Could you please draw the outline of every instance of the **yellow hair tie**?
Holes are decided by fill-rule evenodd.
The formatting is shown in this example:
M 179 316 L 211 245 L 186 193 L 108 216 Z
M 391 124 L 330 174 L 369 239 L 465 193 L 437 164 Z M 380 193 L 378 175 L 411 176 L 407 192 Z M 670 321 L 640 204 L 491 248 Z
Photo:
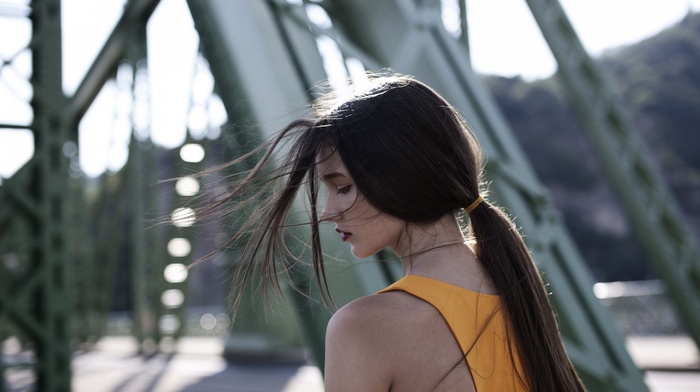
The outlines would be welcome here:
M 472 212 L 480 203 L 484 201 L 483 197 L 480 194 L 477 199 L 468 206 L 464 208 L 464 211 L 468 214 Z

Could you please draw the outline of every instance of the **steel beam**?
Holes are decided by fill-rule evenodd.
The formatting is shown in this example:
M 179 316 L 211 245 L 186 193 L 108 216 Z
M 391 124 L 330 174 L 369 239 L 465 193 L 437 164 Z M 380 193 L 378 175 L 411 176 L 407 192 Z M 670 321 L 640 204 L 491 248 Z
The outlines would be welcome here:
M 321 29 L 308 21 L 303 6 L 272 0 L 268 3 L 277 16 L 271 21 L 259 3 L 242 1 L 239 6 L 254 9 L 258 12 L 246 15 L 246 20 L 236 24 L 227 17 L 235 13 L 216 1 L 207 2 L 208 6 L 219 11 L 215 15 L 227 16 L 226 20 L 212 16 L 205 23 L 202 18 L 194 17 L 206 50 L 207 45 L 217 48 L 216 55 L 225 57 L 209 61 L 226 67 L 227 75 L 212 70 L 219 83 L 221 76 L 229 79 L 234 75 L 242 79 L 229 86 L 230 90 L 245 94 L 255 121 L 274 111 L 265 103 L 265 85 L 285 74 L 267 64 L 265 70 L 260 69 L 262 53 L 273 53 L 278 58 L 274 65 L 295 71 L 288 76 L 304 84 L 309 80 L 319 80 L 325 78 L 311 69 L 322 62 L 309 61 L 309 53 L 301 53 L 298 48 L 310 48 L 303 43 L 322 35 L 334 37 L 343 55 L 361 59 L 367 68 L 390 67 L 398 71 L 415 75 L 437 89 L 462 111 L 474 128 L 489 159 L 488 174 L 493 181 L 496 197 L 518 217 L 532 249 L 554 292 L 553 303 L 558 312 L 567 350 L 589 387 L 623 391 L 640 391 L 646 389 L 639 373 L 623 347 L 610 317 L 595 298 L 582 261 L 544 189 L 537 179 L 490 95 L 468 65 L 468 55 L 463 45 L 447 34 L 442 25 L 439 6 L 434 2 L 420 2 L 397 0 L 326 1 L 321 3 L 333 21 L 333 28 Z M 391 267 L 386 272 L 357 269 L 351 278 L 364 282 L 350 290 L 335 290 L 351 297 L 368 294 L 388 284 Z M 298 26 L 305 34 L 288 34 L 293 20 Z M 313 323 L 306 323 L 318 334 L 323 329 Z M 272 21 L 278 24 L 278 32 L 269 31 Z M 284 80 L 284 86 L 294 85 L 295 81 Z M 256 46 L 252 55 L 245 47 Z M 258 25 L 254 28 L 248 24 L 254 20 Z M 258 35 L 267 39 L 258 43 Z
M 700 251 L 696 238 L 686 224 L 679 211 L 674 197 L 651 159 L 650 154 L 623 107 L 611 83 L 583 47 L 561 6 L 556 0 L 527 0 L 528 4 L 559 65 L 558 76 L 566 89 L 585 132 L 597 152 L 610 184 L 620 198 L 634 229 L 646 248 L 657 270 L 664 280 L 681 319 L 700 349 Z
M 75 92 L 69 100 L 65 117 L 66 124 L 77 132 L 77 126 L 85 113 L 92 103 L 106 82 L 113 77 L 120 61 L 127 56 L 127 50 L 133 37 L 133 28 L 145 28 L 146 23 L 161 0 L 129 0 L 125 6 L 122 16 L 100 51 Z
M 461 44 L 444 30 L 438 2 L 418 2 L 407 0 L 368 0 L 338 1 L 327 2 L 327 8 L 337 30 L 345 31 L 349 40 L 385 65 L 398 71 L 414 75 L 435 88 L 462 112 L 475 131 L 488 159 L 487 175 L 492 184 L 492 200 L 496 199 L 516 216 L 536 260 L 553 292 L 551 300 L 559 316 L 560 325 L 568 353 L 589 388 L 625 391 L 640 391 L 646 389 L 639 372 L 630 359 L 609 315 L 593 295 L 592 286 L 582 260 L 544 188 L 539 182 L 490 94 L 469 65 L 468 55 Z
M 64 143 L 68 138 L 68 132 L 62 120 L 66 101 L 62 92 L 61 43 L 61 17 L 59 0 L 38 0 L 31 3 L 31 14 L 33 37 L 31 44 L 33 67 L 31 80 L 33 91 L 32 107 L 34 111 L 34 120 L 31 127 L 34 134 L 35 154 L 42 157 L 30 170 L 27 190 L 39 210 L 38 219 L 31 219 L 32 236 L 41 244 L 31 252 L 30 261 L 37 268 L 32 268 L 22 285 L 29 287 L 28 281 L 36 281 L 38 285 L 25 290 L 25 294 L 11 299 L 17 304 L 25 297 L 31 305 L 22 313 L 39 327 L 32 335 L 35 340 L 37 363 L 35 369 L 38 391 L 70 391 L 70 364 L 71 354 L 69 345 L 71 328 L 70 275 L 70 264 L 66 257 L 68 253 L 66 194 L 68 173 L 66 160 L 61 151 Z

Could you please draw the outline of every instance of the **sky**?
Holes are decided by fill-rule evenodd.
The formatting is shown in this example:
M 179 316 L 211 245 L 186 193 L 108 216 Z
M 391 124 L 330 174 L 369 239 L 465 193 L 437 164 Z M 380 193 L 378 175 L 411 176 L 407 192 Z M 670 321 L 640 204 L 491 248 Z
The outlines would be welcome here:
M 521 75 L 527 79 L 534 79 L 549 76 L 556 70 L 556 64 L 524 0 L 467 0 L 467 10 L 470 39 L 470 47 L 473 65 L 478 72 L 510 76 Z M 689 10 L 696 12 L 700 9 L 700 0 L 559 0 L 587 51 L 594 56 L 598 56 L 608 49 L 634 43 L 654 35 L 683 18 Z
M 210 98 L 214 83 L 203 62 L 196 57 L 198 38 L 184 0 L 163 0 L 147 25 L 149 66 L 148 79 L 138 73 L 134 81 L 128 66 L 119 70 L 117 81 L 108 84 L 80 124 L 80 153 L 78 159 L 81 168 L 88 176 L 96 176 L 106 171 L 117 171 L 126 163 L 130 130 L 130 112 L 137 112 L 137 136 L 152 138 L 157 144 L 171 148 L 178 146 L 184 141 L 186 124 L 196 131 L 206 133 L 206 128 L 226 120 L 220 100 Z M 474 69 L 480 73 L 510 76 L 520 75 L 529 81 L 549 76 L 556 70 L 556 64 L 530 13 L 525 0 L 468 0 L 467 7 L 471 56 Z M 678 21 L 690 10 L 700 11 L 700 0 L 560 0 L 586 49 L 595 57 L 608 49 L 637 42 L 651 36 Z M 62 7 L 64 90 L 67 95 L 72 94 L 117 21 L 126 0 L 64 0 Z M 31 39 L 31 27 L 25 18 L 2 16 L 3 13 L 16 13 L 27 5 L 28 0 L 9 0 L 0 5 L 0 57 L 11 64 L 3 68 L 0 77 L 0 124 L 30 124 L 32 113 L 27 103 L 32 90 L 26 80 L 29 75 L 30 59 L 26 52 L 16 55 Z M 33 154 L 33 138 L 29 131 L 0 129 L 0 179 L 9 177 Z M 140 96 L 135 104 L 129 99 L 131 83 L 136 83 Z M 442 0 L 447 4 L 457 0 Z M 72 154 L 70 147 L 65 153 Z

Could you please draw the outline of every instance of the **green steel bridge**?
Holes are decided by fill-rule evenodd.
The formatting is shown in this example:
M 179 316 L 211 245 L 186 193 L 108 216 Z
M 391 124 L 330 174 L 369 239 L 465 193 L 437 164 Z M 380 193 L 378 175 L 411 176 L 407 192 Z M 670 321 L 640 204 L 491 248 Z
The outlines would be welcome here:
M 204 92 L 193 93 L 189 101 L 186 141 L 174 151 L 157 147 L 151 139 L 148 112 L 151 95 L 147 40 L 147 23 L 157 11 L 158 0 L 127 0 L 115 27 L 73 93 L 64 92 L 61 0 L 34 0 L 28 6 L 0 7 L 1 16 L 29 21 L 32 38 L 0 63 L 0 72 L 27 62 L 32 70 L 18 83 L 30 92 L 17 94 L 31 113 L 24 122 L 0 123 L 0 131 L 31 133 L 35 153 L 15 174 L 0 183 L 0 376 L 0 392 L 8 390 L 8 377 L 17 370 L 30 371 L 38 391 L 71 391 L 71 353 L 90 346 L 107 334 L 107 316 L 117 302 L 130 312 L 128 330 L 144 355 L 187 334 L 187 304 L 207 304 L 226 296 L 226 273 L 236 261 L 236 247 L 189 271 L 185 266 L 213 249 L 231 221 L 193 226 L 189 208 L 202 189 L 218 189 L 226 178 L 197 177 L 196 173 L 244 153 L 301 113 L 318 91 L 318 80 L 342 83 L 333 72 L 358 78 L 359 71 L 387 68 L 413 75 L 437 89 L 467 117 L 488 157 L 487 173 L 499 202 L 514 213 L 550 286 L 567 350 L 590 391 L 648 391 L 608 313 L 594 295 L 588 272 L 553 203 L 531 167 L 490 94 L 470 65 L 466 5 L 460 1 L 461 37 L 446 31 L 441 16 L 441 2 L 436 0 L 188 0 L 187 5 L 200 40 L 192 78 L 203 78 Z M 667 290 L 689 335 L 700 345 L 700 252 L 667 187 L 648 158 L 645 148 L 607 79 L 583 47 L 557 0 L 526 0 L 529 8 L 558 63 L 557 79 L 565 90 L 648 255 L 667 284 Z M 331 312 L 321 305 L 307 266 L 290 264 L 292 283 L 300 291 L 288 290 L 288 302 L 273 303 L 269 316 L 255 310 L 265 308 L 255 286 L 244 290 L 243 308 L 232 326 L 226 314 L 210 315 L 210 325 L 224 325 L 230 331 L 225 356 L 289 355 L 291 347 L 305 346 L 322 367 L 324 330 Z M 105 126 L 126 128 L 123 167 L 94 179 L 86 179 L 79 168 L 80 140 L 81 124 L 104 89 L 114 89 L 128 104 L 117 107 Z M 380 289 L 400 276 L 399 266 L 380 253 L 374 262 L 348 267 L 351 254 L 329 244 L 329 279 L 338 305 Z M 161 224 L 160 217 L 173 215 L 172 224 Z M 301 227 L 291 236 L 303 238 L 306 234 Z

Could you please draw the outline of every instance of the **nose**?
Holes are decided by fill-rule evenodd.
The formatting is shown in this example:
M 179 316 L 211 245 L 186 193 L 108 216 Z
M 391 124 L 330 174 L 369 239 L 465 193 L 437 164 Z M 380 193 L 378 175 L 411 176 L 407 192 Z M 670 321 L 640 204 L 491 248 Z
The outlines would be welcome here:
M 341 212 L 329 211 L 329 209 L 328 208 L 324 208 L 321 213 L 319 217 L 321 221 L 337 221 L 341 219 L 342 219 L 342 214 Z
M 323 207 L 319 217 L 320 221 L 337 221 L 342 219 L 342 211 L 338 211 L 338 208 L 335 207 L 330 200 L 327 200 Z

